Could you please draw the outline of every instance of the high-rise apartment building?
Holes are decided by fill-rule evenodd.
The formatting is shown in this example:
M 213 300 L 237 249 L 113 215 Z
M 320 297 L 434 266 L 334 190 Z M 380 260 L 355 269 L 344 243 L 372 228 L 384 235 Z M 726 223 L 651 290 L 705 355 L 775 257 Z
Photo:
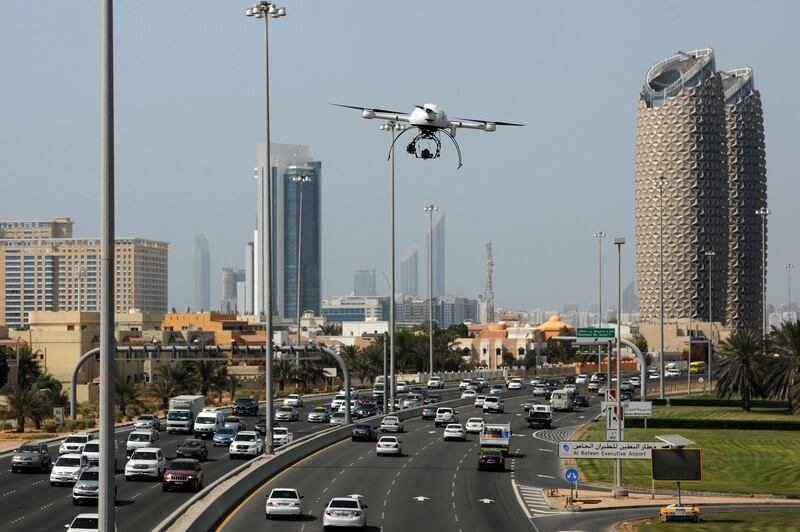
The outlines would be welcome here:
M 245 282 L 245 271 L 240 269 L 228 268 L 223 268 L 221 273 L 220 308 L 221 312 L 226 313 L 232 313 L 237 312 L 244 314 L 244 309 L 239 309 L 237 302 L 237 286 L 239 282 Z
M 6 221 L 0 222 L 0 239 L 39 239 L 62 238 L 72 238 L 74 221 L 73 223 L 69 217 L 56 217 L 51 221 Z
M 399 277 L 399 291 L 405 296 L 414 296 L 418 295 L 418 250 L 416 245 L 412 245 L 404 251 L 400 258 Z
M 210 310 L 210 249 L 208 240 L 203 234 L 196 234 L 194 240 L 194 306 L 195 310 Z
M 292 317 L 296 313 L 297 253 L 298 242 L 300 185 L 296 178 L 304 176 L 309 179 L 303 183 L 303 204 L 301 266 L 301 285 L 300 304 L 301 310 L 309 310 L 319 313 L 321 302 L 321 163 L 310 158 L 308 146 L 300 145 L 270 144 L 272 181 L 272 240 L 273 244 L 272 285 L 272 313 L 284 317 Z M 257 146 L 258 169 L 262 169 L 257 176 L 257 218 L 256 241 L 254 245 L 254 311 L 263 311 L 263 287 L 264 265 L 262 259 L 261 244 L 263 213 L 264 171 L 264 143 Z
M 249 242 L 246 247 L 245 252 L 245 267 L 244 292 L 238 305 L 238 310 L 241 314 L 252 315 L 254 312 L 253 304 L 254 304 L 255 278 L 255 271 L 254 242 Z M 237 287 L 237 301 L 239 298 L 239 292 Z
M 0 239 L 0 303 L 0 320 L 10 328 L 18 328 L 27 324 L 27 314 L 34 311 L 98 311 L 100 303 L 99 289 L 101 278 L 100 268 L 101 256 L 100 239 L 50 238 L 25 238 L 23 233 L 21 238 Z M 115 249 L 115 311 L 119 313 L 135 309 L 145 312 L 165 312 L 167 308 L 168 266 L 168 243 L 138 239 L 117 239 Z M 5 224 L 24 224 L 29 222 L 5 222 Z
M 376 275 L 374 269 L 361 269 L 354 272 L 354 289 L 353 296 L 377 296 L 376 285 Z
M 760 218 L 754 212 L 766 204 L 766 182 L 760 98 L 753 88 L 751 72 L 717 72 L 713 49 L 700 49 L 670 57 L 656 64 L 648 71 L 639 102 L 637 130 L 636 179 L 636 219 L 637 265 L 641 318 L 644 323 L 659 320 L 659 275 L 663 256 L 664 316 L 667 321 L 686 317 L 703 321 L 727 321 L 736 326 L 751 326 L 753 313 L 760 317 L 761 265 L 753 257 L 761 258 Z

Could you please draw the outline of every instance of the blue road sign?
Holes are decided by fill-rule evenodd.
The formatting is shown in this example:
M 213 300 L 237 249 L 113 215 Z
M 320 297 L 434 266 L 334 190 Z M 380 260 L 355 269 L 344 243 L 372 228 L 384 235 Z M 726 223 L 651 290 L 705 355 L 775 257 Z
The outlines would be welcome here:
M 576 468 L 570 468 L 565 471 L 565 472 L 564 476 L 567 481 L 571 483 L 575 483 L 577 482 L 579 478 L 579 474 Z

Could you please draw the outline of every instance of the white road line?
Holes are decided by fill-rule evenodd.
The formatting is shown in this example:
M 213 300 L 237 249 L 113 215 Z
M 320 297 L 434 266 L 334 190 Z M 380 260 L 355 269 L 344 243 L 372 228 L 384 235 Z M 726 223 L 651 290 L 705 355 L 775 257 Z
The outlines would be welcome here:
M 544 478 L 553 479 L 557 478 L 556 477 L 548 475 L 538 474 L 537 473 L 537 477 Z

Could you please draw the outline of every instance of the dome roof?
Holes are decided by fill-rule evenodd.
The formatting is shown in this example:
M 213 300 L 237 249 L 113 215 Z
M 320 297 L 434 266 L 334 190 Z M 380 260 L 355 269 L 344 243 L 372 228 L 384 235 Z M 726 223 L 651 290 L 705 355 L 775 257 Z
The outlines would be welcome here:
M 559 315 L 553 315 L 545 323 L 540 326 L 540 330 L 548 332 L 559 332 L 562 328 L 566 327 L 571 329 L 572 326 L 562 321 Z

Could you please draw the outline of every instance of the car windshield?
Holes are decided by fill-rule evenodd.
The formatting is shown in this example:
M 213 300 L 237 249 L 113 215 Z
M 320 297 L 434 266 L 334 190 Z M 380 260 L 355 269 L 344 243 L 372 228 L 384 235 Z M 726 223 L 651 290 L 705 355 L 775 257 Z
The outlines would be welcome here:
M 189 412 L 179 411 L 168 412 L 167 420 L 178 421 L 184 421 L 189 419 Z
M 195 469 L 193 464 L 188 462 L 170 462 L 168 469 L 174 471 L 178 470 L 179 471 L 192 471 Z
M 74 436 L 69 436 L 63 441 L 66 443 L 82 443 L 86 442 L 87 438 L 86 436 L 82 436 L 72 435 Z
M 314 408 L 314 412 L 324 412 L 327 410 L 323 407 L 319 406 Z
M 70 526 L 70 529 L 80 529 L 97 530 L 99 526 L 99 519 L 96 517 L 76 517 Z
M 141 421 L 150 421 L 154 419 L 154 416 L 149 414 L 144 414 L 140 416 L 139 416 L 138 420 Z
M 297 493 L 292 490 L 280 490 L 276 489 L 270 494 L 270 498 L 285 499 L 297 499 L 298 497 Z
M 83 451 L 84 449 L 84 452 L 92 453 L 99 452 L 99 443 L 92 443 L 90 442 L 85 445 Z
M 128 441 L 139 442 L 147 442 L 150 440 L 150 436 L 147 434 L 141 434 L 133 433 L 129 435 Z
M 242 441 L 254 441 L 256 440 L 256 436 L 252 434 L 238 434 L 235 439 L 235 441 L 241 442 Z
M 251 399 L 237 399 L 234 404 L 237 405 L 244 405 L 249 404 L 251 403 Z
M 356 425 L 355 428 L 359 430 L 368 430 L 372 429 L 371 425 L 361 424 L 360 425 Z
M 78 458 L 68 457 L 61 456 L 56 462 L 55 466 L 62 467 L 79 467 L 82 461 Z
M 85 471 L 81 474 L 80 479 L 80 480 L 87 481 L 98 481 L 99 479 L 99 471 L 94 470 L 96 471 Z
M 459 424 L 448 424 L 446 428 L 448 430 L 461 430 L 462 428 L 463 427 Z
M 147 452 L 135 451 L 131 458 L 132 460 L 136 460 L 157 461 L 157 453 L 153 452 Z
M 18 452 L 25 453 L 34 453 L 38 452 L 40 448 L 39 447 L 38 445 L 31 444 L 27 444 L 20 447 Z
M 397 442 L 397 438 L 395 437 L 382 437 L 380 440 L 380 442 L 396 443 Z
M 232 428 L 228 427 L 224 427 L 217 431 L 218 436 L 219 435 L 231 435 L 236 434 L 236 431 Z
M 197 448 L 201 447 L 202 443 L 198 440 L 191 439 L 185 441 L 182 446 L 186 448 Z
M 481 423 L 484 421 L 480 418 L 470 418 L 468 421 L 468 423 Z
M 389 417 L 384 418 L 384 422 L 389 423 L 396 423 L 400 420 L 396 417 L 393 416 Z
M 293 411 L 292 407 L 288 406 L 284 406 L 279 409 L 279 411 L 286 412 L 291 412 Z
M 358 502 L 351 500 L 332 500 L 329 504 L 329 508 L 337 508 L 354 509 L 358 509 Z
M 274 428 L 273 431 L 273 435 L 284 435 L 288 434 L 288 429 L 284 428 Z

